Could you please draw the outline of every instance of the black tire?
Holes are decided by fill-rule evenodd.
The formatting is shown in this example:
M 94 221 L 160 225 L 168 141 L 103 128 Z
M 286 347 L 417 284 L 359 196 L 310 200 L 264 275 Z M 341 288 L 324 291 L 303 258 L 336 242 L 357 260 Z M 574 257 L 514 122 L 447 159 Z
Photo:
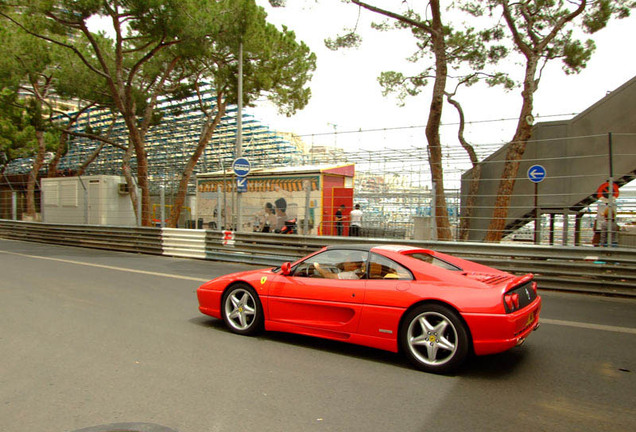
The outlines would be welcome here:
M 458 368 L 465 360 L 469 351 L 469 343 L 468 332 L 463 322 L 459 317 L 456 312 L 445 306 L 437 304 L 422 304 L 409 311 L 402 322 L 399 335 L 401 349 L 412 364 L 419 369 L 428 372 L 443 374 L 452 372 Z
M 252 287 L 244 283 L 233 285 L 227 289 L 222 298 L 222 312 L 223 320 L 232 332 L 244 335 L 253 335 L 263 330 L 263 309 L 259 297 Z

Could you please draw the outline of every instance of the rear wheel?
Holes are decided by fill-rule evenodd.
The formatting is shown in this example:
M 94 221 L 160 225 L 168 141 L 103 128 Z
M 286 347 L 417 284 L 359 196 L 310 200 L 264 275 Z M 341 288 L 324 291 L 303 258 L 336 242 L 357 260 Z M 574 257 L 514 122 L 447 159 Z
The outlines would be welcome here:
M 400 331 L 400 342 L 402 350 L 411 362 L 418 368 L 427 372 L 440 373 L 450 373 L 463 363 L 468 353 L 469 343 L 467 330 L 456 312 L 445 306 L 436 304 L 423 304 L 408 312 L 403 322 Z
M 228 289 L 224 295 L 222 303 L 223 305 L 222 313 L 223 319 L 227 326 L 235 333 L 246 335 L 252 335 L 263 329 L 263 310 L 258 296 L 252 287 L 246 284 L 236 284 Z

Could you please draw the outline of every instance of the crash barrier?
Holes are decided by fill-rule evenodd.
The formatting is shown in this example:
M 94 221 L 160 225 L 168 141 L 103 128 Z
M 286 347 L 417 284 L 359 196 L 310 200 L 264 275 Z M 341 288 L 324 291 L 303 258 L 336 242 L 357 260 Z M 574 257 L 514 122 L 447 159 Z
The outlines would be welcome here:
M 275 266 L 304 256 L 328 244 L 391 244 L 398 243 L 418 246 L 450 254 L 517 274 L 534 273 L 541 289 L 636 297 L 636 251 L 632 249 L 617 248 L 568 247 L 507 244 L 492 244 L 468 242 L 445 242 L 339 237 L 286 235 L 263 233 L 240 233 L 228 231 L 123 227 L 84 225 L 50 224 L 0 219 L 0 238 L 132 252 Z
M 0 219 L 0 238 L 4 238 L 62 245 L 94 248 L 159 255 L 163 253 L 162 242 L 162 234 L 160 229 L 152 228 L 121 227 L 113 226 L 85 225 L 57 224 L 46 224 L 37 222 L 15 221 Z

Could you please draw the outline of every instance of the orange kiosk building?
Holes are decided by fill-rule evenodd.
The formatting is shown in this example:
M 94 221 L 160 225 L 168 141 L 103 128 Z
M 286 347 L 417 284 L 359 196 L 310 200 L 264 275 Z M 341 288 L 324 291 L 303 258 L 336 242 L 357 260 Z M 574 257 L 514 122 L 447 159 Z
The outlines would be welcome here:
M 335 212 L 344 204 L 344 226 L 343 235 L 348 235 L 348 216 L 353 207 L 353 189 L 355 170 L 355 164 L 337 166 L 325 165 L 294 167 L 283 167 L 267 169 L 260 168 L 252 169 L 244 179 L 238 179 L 232 171 L 207 173 L 197 175 L 196 209 L 195 216 L 206 228 L 219 229 L 235 229 L 236 218 L 233 217 L 237 193 L 241 193 L 241 231 L 268 232 L 275 232 L 276 223 L 284 219 L 296 218 L 300 233 L 318 235 L 336 235 Z M 237 181 L 239 182 L 244 192 L 237 192 Z

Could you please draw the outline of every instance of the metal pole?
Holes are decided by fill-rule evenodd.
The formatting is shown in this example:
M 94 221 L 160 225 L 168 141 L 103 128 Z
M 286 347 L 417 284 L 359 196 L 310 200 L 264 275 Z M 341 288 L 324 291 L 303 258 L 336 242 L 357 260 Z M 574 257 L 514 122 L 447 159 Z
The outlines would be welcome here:
M 432 182 L 431 197 L 431 212 L 433 225 L 432 228 L 432 234 L 433 232 L 432 240 L 438 240 L 437 231 L 437 205 L 436 200 L 437 196 L 436 189 L 436 182 L 434 181 Z
M 161 217 L 160 226 L 162 228 L 166 225 L 164 224 L 165 218 L 165 186 L 163 183 L 160 187 L 160 219 Z
M 537 233 L 537 243 L 535 244 L 541 244 L 542 239 L 542 235 L 541 216 L 541 212 L 540 208 L 537 208 L 537 222 L 538 226 Z
M 235 151 L 235 158 L 240 158 L 242 155 L 242 115 L 243 101 L 242 97 L 243 89 L 243 45 L 241 41 L 239 45 L 238 84 L 238 88 L 237 125 L 237 135 Z M 241 194 L 236 186 L 237 193 L 236 191 L 237 198 L 236 205 L 236 226 L 235 228 L 236 232 L 240 232 L 242 228 L 241 207 Z
M 305 199 L 305 215 L 303 227 L 303 234 L 305 235 L 309 235 L 309 225 L 310 205 L 311 183 L 308 179 L 305 182 L 305 190 L 306 194 Z
M 539 222 L 538 199 L 538 183 L 534 181 L 534 217 L 535 221 L 534 232 L 534 244 L 540 244 L 540 229 Z
M 17 220 L 17 193 L 16 191 L 12 191 L 12 220 Z
M 612 134 L 613 133 L 609 132 L 608 136 L 608 140 L 609 174 L 609 188 L 608 205 L 607 242 L 608 242 L 607 246 L 612 246 L 613 242 L 613 232 L 612 228 L 615 215 L 614 208 L 614 199 L 613 192 L 614 194 L 613 177 L 613 167 L 612 144 Z
M 565 207 L 563 217 L 563 222 L 562 245 L 567 247 L 569 235 L 569 209 Z
M 141 189 L 138 185 L 136 181 L 136 188 L 137 200 L 136 198 L 137 206 L 137 226 L 140 227 L 142 226 L 142 202 Z
M 581 241 L 581 222 L 583 215 L 581 212 L 577 213 L 575 217 L 574 234 L 574 246 L 580 246 Z
M 224 224 L 222 220 L 222 202 L 221 204 L 222 198 L 222 194 L 225 195 L 225 191 L 222 192 L 220 188 L 218 189 L 217 190 L 217 220 L 216 222 L 217 226 L 217 230 L 221 230 L 224 229 Z
M 219 229 L 227 229 L 227 192 L 227 188 L 226 175 L 224 165 L 222 160 L 221 159 L 221 164 L 223 180 L 223 208 L 221 212 L 221 213 L 223 220 L 223 225 L 219 225 Z

